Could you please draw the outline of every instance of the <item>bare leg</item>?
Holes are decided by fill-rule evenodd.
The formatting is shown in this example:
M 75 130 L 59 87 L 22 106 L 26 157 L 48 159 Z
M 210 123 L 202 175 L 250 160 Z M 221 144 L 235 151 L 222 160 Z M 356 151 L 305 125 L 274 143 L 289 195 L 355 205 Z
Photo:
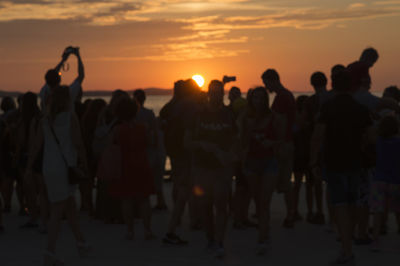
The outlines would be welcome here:
M 4 202 L 4 208 L 7 210 L 11 209 L 11 203 L 14 187 L 14 179 L 13 179 L 9 177 L 5 177 L 3 178 L 2 191 Z
M 373 217 L 374 217 L 373 222 L 373 238 L 375 241 L 379 241 L 380 231 L 383 219 L 384 214 L 382 213 L 375 213 Z
M 354 219 L 355 207 L 353 206 L 349 206 L 345 205 L 347 206 L 335 206 L 335 215 L 342 243 L 342 248 L 345 256 L 351 256 L 352 254 L 352 239 L 354 228 Z
M 148 197 L 147 197 L 141 200 L 141 215 L 143 219 L 143 223 L 145 231 L 145 237 L 149 239 L 153 237 L 152 231 L 151 228 L 151 217 L 152 215 L 151 210 L 150 201 Z
M 357 237 L 361 239 L 366 239 L 368 238 L 368 234 L 369 216 L 369 208 L 367 207 L 358 207 L 357 210 L 357 227 L 358 225 Z
M 296 214 L 298 213 L 299 197 L 300 191 L 303 175 L 303 173 L 301 172 L 295 172 L 294 175 L 295 180 L 294 181 L 293 195 L 294 201 L 294 210 Z M 307 198 L 307 204 L 308 202 L 308 196 Z
M 208 195 L 204 195 L 201 201 L 203 201 L 202 202 L 203 224 L 205 229 L 206 235 L 208 241 L 211 242 L 215 240 L 214 225 L 214 216 L 213 207 L 212 196 Z
M 36 222 L 38 218 L 39 214 L 38 206 L 37 201 L 38 197 L 36 196 L 38 195 L 37 190 L 37 186 L 35 180 L 36 178 L 37 180 L 37 176 L 32 175 L 26 178 L 25 178 L 23 183 L 24 187 L 25 195 L 27 203 L 27 206 L 30 214 L 30 218 L 32 222 Z
M 48 229 L 48 245 L 47 249 L 50 253 L 54 254 L 56 249 L 56 244 L 58 237 L 62 220 L 63 215 L 67 204 L 67 200 L 65 200 L 60 202 L 52 203 L 51 208 L 51 212 L 49 224 Z
M 86 242 L 79 225 L 78 214 L 77 206 L 76 205 L 75 198 L 71 197 L 70 197 L 67 202 L 66 213 L 67 219 L 73 233 L 78 243 L 84 243 Z
M 337 225 L 336 224 L 335 212 L 330 200 L 330 194 L 327 189 L 326 192 L 326 203 L 328 208 L 329 218 L 329 223 L 333 226 Z
M 46 186 L 44 183 L 43 177 L 42 176 L 38 176 L 39 183 L 38 184 L 39 190 L 38 188 L 39 200 L 40 216 L 43 227 L 44 226 L 47 228 L 50 212 L 50 204 L 48 199 Z
M 190 196 L 190 189 L 183 186 L 177 187 L 179 186 L 176 186 L 177 194 L 176 200 L 174 204 L 168 228 L 168 233 L 172 234 L 175 233 L 176 228 L 179 224 L 185 208 L 186 202 L 188 202 L 188 200 Z
M 225 177 L 223 170 L 220 176 L 216 177 L 217 179 L 214 188 L 214 202 L 216 210 L 216 221 L 215 219 L 216 227 L 216 241 L 221 244 L 224 242 L 228 217 L 228 206 L 230 198 L 231 192 L 230 183 L 231 185 L 231 177 Z
M 127 227 L 127 232 L 128 236 L 133 236 L 134 232 L 134 228 L 133 209 L 133 203 L 131 199 L 125 199 L 121 201 L 122 207 L 122 211 L 125 223 Z
M 1 195 L 0 193 L 0 227 L 4 226 L 3 225 L 3 207 Z
M 323 189 L 322 178 L 320 177 L 315 177 L 314 180 L 315 196 L 315 200 L 316 204 L 317 214 L 319 214 L 323 215 Z
M 313 199 L 314 199 L 313 195 L 313 191 L 315 183 L 315 179 L 313 175 L 311 173 L 307 173 L 309 174 L 306 174 L 306 192 L 307 210 L 307 218 L 310 218 L 313 213 L 313 203 L 314 205 Z
M 291 186 L 284 194 L 285 202 L 287 210 L 287 219 L 289 220 L 293 220 L 295 215 L 294 208 L 294 196 L 293 189 Z
M 25 202 L 24 187 L 22 177 L 18 179 L 16 183 L 16 193 L 18 202 L 20 206 L 20 210 L 21 212 L 24 211 L 25 213 L 25 209 L 26 205 Z

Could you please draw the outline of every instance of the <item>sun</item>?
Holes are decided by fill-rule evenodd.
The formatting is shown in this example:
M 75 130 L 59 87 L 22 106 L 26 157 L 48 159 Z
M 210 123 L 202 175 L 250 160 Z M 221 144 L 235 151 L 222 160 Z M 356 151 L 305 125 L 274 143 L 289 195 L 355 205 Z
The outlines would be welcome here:
M 203 86 L 205 81 L 204 82 L 204 78 L 200 75 L 196 74 L 197 75 L 193 75 L 192 78 L 197 84 L 200 88 L 201 87 Z

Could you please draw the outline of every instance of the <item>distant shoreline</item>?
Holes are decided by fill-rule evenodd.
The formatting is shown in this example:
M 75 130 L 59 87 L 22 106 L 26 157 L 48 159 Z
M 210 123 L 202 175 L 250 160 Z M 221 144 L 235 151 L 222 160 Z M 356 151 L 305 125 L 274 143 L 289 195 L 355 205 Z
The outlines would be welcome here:
M 94 91 L 88 90 L 84 90 L 83 95 L 83 97 L 107 97 L 111 96 L 113 91 L 109 91 L 103 90 L 105 91 L 99 90 L 92 90 Z M 174 90 L 170 89 L 149 88 L 146 89 L 144 89 L 147 95 L 162 95 L 160 96 L 168 95 L 172 95 Z M 7 96 L 12 97 L 16 97 L 26 92 L 16 91 L 1 91 L 0 89 L 0 98 L 7 97 Z M 128 94 L 132 94 L 134 90 L 127 90 Z

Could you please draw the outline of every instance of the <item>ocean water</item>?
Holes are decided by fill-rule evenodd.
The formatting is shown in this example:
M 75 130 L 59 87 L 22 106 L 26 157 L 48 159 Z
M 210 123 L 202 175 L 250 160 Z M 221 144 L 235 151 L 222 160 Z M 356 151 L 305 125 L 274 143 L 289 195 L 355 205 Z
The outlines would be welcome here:
M 171 95 L 148 95 L 145 103 L 145 107 L 153 110 L 156 116 L 158 116 L 161 109 L 172 97 Z M 301 95 L 305 95 L 309 96 L 313 94 L 313 92 L 293 92 L 293 93 L 296 98 Z M 107 103 L 110 101 L 110 97 L 83 97 L 83 101 L 87 99 L 101 98 L 105 100 Z M 380 97 L 382 96 L 382 92 L 378 91 L 372 91 L 372 95 L 373 94 L 377 96 Z M 270 94 L 270 105 L 273 101 L 276 94 Z M 225 95 L 224 100 L 225 104 L 228 104 L 229 102 L 227 95 Z M 241 95 L 245 98 L 246 94 Z M 2 111 L 0 111 L 1 115 Z
M 153 110 L 156 116 L 158 116 L 160 111 L 162 108 L 172 97 L 171 95 L 150 95 L 146 97 L 145 106 L 145 107 Z M 301 95 L 312 95 L 312 92 L 305 92 L 299 93 L 295 92 L 293 96 L 297 97 Z M 224 100 L 225 104 L 229 104 L 229 101 L 227 95 L 225 95 Z M 270 94 L 270 103 L 272 103 L 274 99 L 274 94 Z M 107 101 L 105 102 L 109 102 L 110 98 L 111 97 L 100 97 L 105 100 Z M 93 97 L 84 97 L 83 100 L 90 99 L 88 98 L 93 99 Z M 241 95 L 245 98 L 246 96 L 245 94 Z

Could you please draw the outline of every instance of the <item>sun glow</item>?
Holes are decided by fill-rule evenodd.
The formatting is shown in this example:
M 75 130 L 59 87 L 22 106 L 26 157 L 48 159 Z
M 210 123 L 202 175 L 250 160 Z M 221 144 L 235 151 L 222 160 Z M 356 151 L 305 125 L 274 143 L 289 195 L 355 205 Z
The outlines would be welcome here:
M 200 87 L 202 87 L 203 86 L 205 81 L 204 82 L 204 78 L 200 75 L 196 74 L 197 75 L 193 75 L 192 78 L 198 85 Z

